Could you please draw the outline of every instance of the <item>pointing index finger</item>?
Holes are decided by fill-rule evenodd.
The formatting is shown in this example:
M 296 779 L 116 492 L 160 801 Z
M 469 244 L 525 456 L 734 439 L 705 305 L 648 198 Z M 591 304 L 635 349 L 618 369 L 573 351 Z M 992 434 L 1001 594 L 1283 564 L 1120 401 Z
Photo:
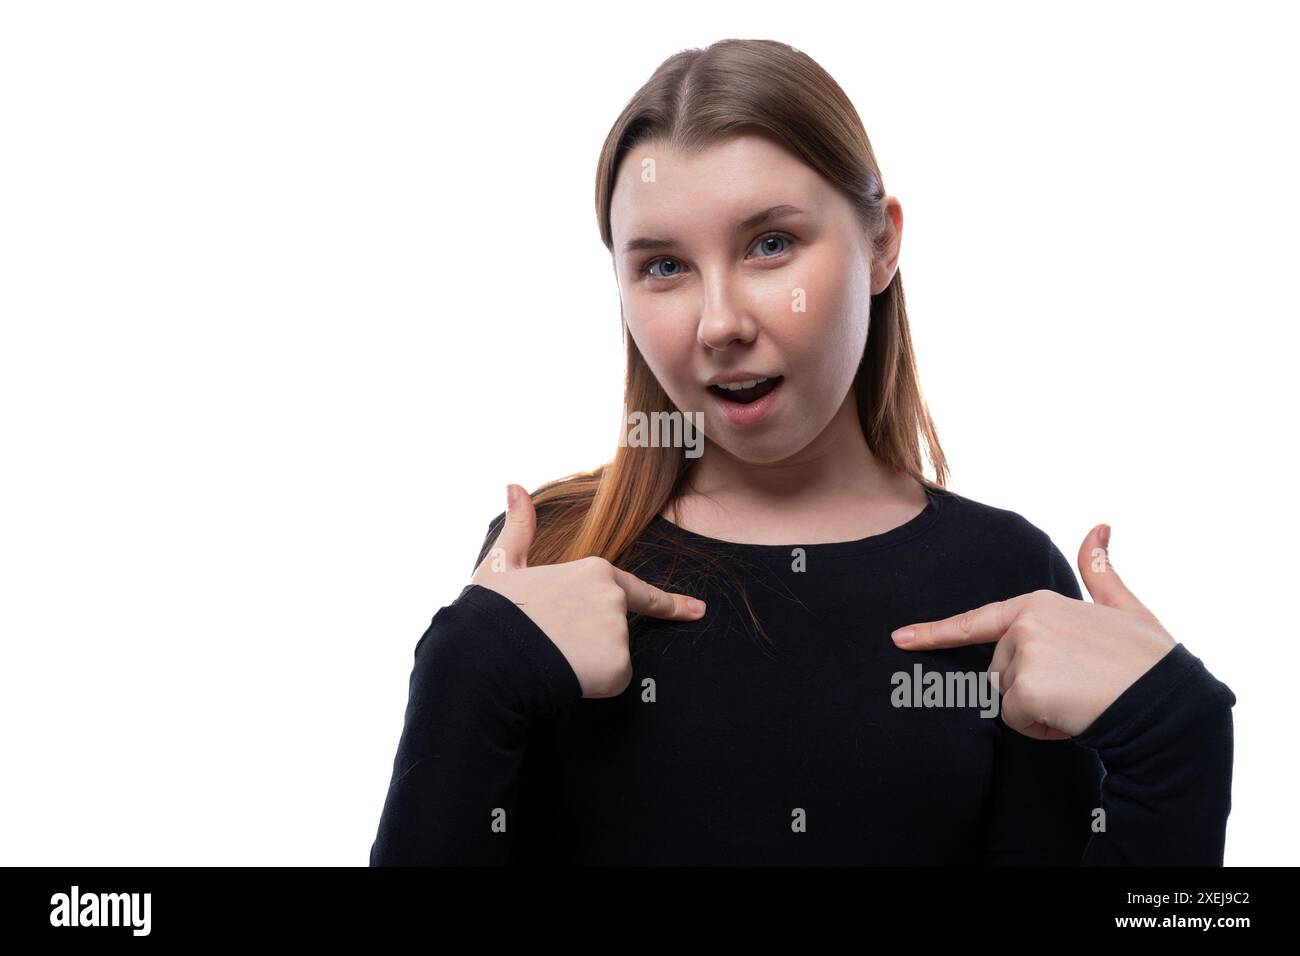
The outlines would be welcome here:
M 993 602 L 938 621 L 913 624 L 892 632 L 893 639 L 899 647 L 911 650 L 923 650 L 961 646 L 999 641 L 1010 626 L 1020 608 L 1018 597 L 1003 601 Z
M 627 595 L 627 608 L 629 612 L 670 620 L 695 620 L 703 615 L 704 604 L 688 596 L 666 592 L 622 569 L 613 568 L 616 581 Z M 699 605 L 699 611 L 692 608 L 691 601 Z

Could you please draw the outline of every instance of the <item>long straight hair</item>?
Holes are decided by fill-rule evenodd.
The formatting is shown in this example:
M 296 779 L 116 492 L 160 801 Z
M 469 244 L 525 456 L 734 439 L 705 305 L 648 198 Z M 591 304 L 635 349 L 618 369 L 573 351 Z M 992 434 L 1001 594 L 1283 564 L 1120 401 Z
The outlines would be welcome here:
M 883 251 L 886 191 L 874 153 L 856 109 L 834 79 L 806 54 L 786 44 L 768 40 L 724 39 L 702 49 L 689 49 L 668 57 L 629 101 L 604 140 L 596 171 L 595 202 L 601 240 L 614 256 L 609 210 L 620 160 L 641 141 L 655 139 L 683 151 L 697 151 L 748 128 L 774 136 L 849 199 L 875 254 Z M 571 561 L 594 554 L 621 566 L 631 547 L 659 513 L 674 503 L 689 483 L 691 460 L 678 448 L 620 444 L 609 463 L 550 482 L 532 494 L 539 518 L 528 558 L 529 566 Z M 897 270 L 887 288 L 871 297 L 868 336 L 853 383 L 859 420 L 868 448 L 884 466 L 907 473 L 928 489 L 945 490 L 948 468 L 921 391 L 907 318 L 901 274 Z M 623 324 L 626 364 L 624 408 L 652 415 L 676 410 Z M 922 440 L 936 474 L 932 482 L 922 473 Z

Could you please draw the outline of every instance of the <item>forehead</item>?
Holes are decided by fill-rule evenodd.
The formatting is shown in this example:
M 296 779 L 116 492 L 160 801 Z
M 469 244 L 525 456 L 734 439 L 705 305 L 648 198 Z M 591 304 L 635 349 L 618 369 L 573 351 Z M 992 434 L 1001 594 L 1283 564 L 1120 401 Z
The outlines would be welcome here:
M 757 133 L 742 133 L 725 139 L 694 153 L 672 149 L 659 139 L 640 142 L 622 158 L 611 200 L 611 228 L 616 245 L 631 236 L 647 234 L 675 237 L 682 233 L 711 229 L 725 231 L 735 222 L 762 208 L 787 202 L 815 214 L 825 209 L 834 190 L 810 167 L 778 142 Z

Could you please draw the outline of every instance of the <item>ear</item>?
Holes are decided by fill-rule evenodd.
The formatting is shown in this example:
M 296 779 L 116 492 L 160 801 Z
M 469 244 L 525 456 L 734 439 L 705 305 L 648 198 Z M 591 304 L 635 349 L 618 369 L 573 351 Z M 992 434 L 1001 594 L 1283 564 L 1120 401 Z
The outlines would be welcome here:
M 886 196 L 884 202 L 885 219 L 880 237 L 875 246 L 883 250 L 871 257 L 871 294 L 876 295 L 885 290 L 891 282 L 897 270 L 901 241 L 903 222 L 902 205 L 896 197 Z

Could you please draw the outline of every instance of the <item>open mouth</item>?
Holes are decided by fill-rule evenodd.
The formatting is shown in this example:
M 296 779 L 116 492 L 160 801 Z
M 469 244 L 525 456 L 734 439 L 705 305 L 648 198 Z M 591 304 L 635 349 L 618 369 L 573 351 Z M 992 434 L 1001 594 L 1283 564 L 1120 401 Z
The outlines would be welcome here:
M 749 382 L 735 383 L 729 386 L 717 385 L 708 386 L 708 390 L 726 401 L 742 405 L 753 403 L 769 393 L 782 381 L 783 375 Z

